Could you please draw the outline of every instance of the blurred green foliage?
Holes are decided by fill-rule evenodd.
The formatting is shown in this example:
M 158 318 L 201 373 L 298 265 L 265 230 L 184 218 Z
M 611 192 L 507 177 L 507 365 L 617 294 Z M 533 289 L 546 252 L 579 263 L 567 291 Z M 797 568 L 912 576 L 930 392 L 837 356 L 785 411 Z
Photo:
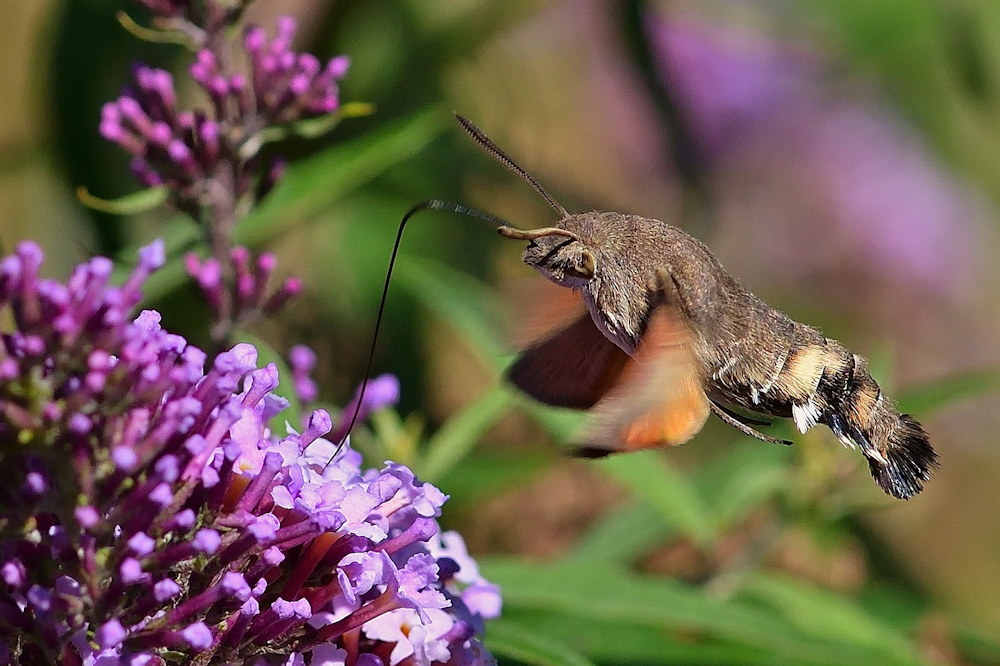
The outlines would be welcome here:
M 447 521 L 482 538 L 469 540 L 485 574 L 504 588 L 505 614 L 487 629 L 488 646 L 507 664 L 914 664 L 934 662 L 1000 663 L 999 622 L 956 611 L 956 598 L 943 602 L 900 544 L 883 540 L 867 518 L 874 513 L 910 510 L 877 496 L 859 457 L 840 450 L 825 432 L 795 437 L 795 448 L 768 447 L 712 425 L 685 450 L 617 456 L 586 467 L 558 456 L 554 443 L 568 439 L 577 415 L 529 404 L 497 380 L 512 353 L 501 326 L 508 315 L 496 283 L 517 269 L 513 248 L 498 245 L 481 223 L 429 211 L 411 224 L 403 243 L 379 345 L 376 368 L 400 375 L 404 397 L 398 413 L 380 413 L 354 440 L 372 459 L 396 458 L 453 496 Z M 562 82 L 491 78 L 505 61 L 478 68 L 499 47 L 530 54 L 543 26 L 573 11 L 573 3 L 357 0 L 295 4 L 310 20 L 312 50 L 322 56 L 348 52 L 354 62 L 342 98 L 375 104 L 374 115 L 346 121 L 316 141 L 293 139 L 273 148 L 293 159 L 287 176 L 262 207 L 240 225 L 237 242 L 278 251 L 284 270 L 304 276 L 308 292 L 285 318 L 245 333 L 279 360 L 287 346 L 304 340 L 319 351 L 322 399 L 343 405 L 361 376 L 396 221 L 412 204 L 432 197 L 475 203 L 546 219 L 519 184 L 474 150 L 450 120 L 452 108 L 480 110 L 515 91 L 508 108 L 489 108 L 491 126 L 533 137 L 531 112 L 555 114 L 544 95 L 558 95 Z M 820 34 L 846 67 L 876 80 L 886 96 L 953 168 L 995 200 L 1000 194 L 997 122 L 1000 115 L 1000 5 L 989 0 L 947 3 L 928 0 L 811 0 L 778 21 L 783 33 Z M 40 140 L 64 175 L 63 192 L 84 184 L 96 196 L 111 198 L 132 192 L 125 160 L 96 136 L 98 106 L 119 88 L 133 59 L 184 67 L 177 49 L 140 44 L 115 25 L 115 1 L 78 0 L 48 4 L 44 116 L 52 120 Z M 67 238 L 89 238 L 87 251 L 128 259 L 153 235 L 166 238 L 171 262 L 148 282 L 147 295 L 170 327 L 199 342 L 202 312 L 193 307 L 180 257 L 199 242 L 195 228 L 185 219 L 160 213 L 124 220 L 76 210 Z M 568 469 L 576 484 L 608 488 L 615 499 L 605 506 L 595 490 L 592 518 L 554 558 L 536 559 L 547 533 L 520 530 L 546 513 L 543 498 L 565 491 L 551 476 Z M 997 389 L 997 372 L 984 367 L 953 371 L 902 393 L 903 407 L 924 415 Z M 613 31 L 623 13 L 588 3 L 585 11 Z M 933 525 L 926 515 L 907 521 L 917 543 Z M 663 552 L 680 552 L 692 566 L 655 565 Z M 577 201 L 603 202 L 582 180 L 572 187 Z M 516 547 L 495 537 L 503 529 L 524 540 Z M 665 11 L 689 12 L 693 3 L 662 3 Z M 863 562 L 838 580 L 837 567 L 859 559 Z M 511 497 L 516 515 L 491 508 Z M 257 3 L 264 14 L 283 10 L 282 3 Z M 37 238 L 44 245 L 59 245 L 59 238 Z M 632 51 L 620 43 L 619 62 Z M 560 116 L 572 128 L 584 121 Z

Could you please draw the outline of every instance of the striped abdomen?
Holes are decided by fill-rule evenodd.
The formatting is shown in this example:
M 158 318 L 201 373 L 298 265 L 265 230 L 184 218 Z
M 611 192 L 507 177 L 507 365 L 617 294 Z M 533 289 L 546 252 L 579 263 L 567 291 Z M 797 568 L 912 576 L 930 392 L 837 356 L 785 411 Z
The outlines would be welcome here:
M 938 459 L 919 423 L 907 414 L 901 414 L 872 377 L 864 358 L 851 352 L 838 342 L 824 337 L 815 329 L 787 320 L 792 325 L 785 340 L 758 341 L 754 350 L 742 349 L 714 371 L 708 381 L 709 395 L 758 413 L 793 418 L 799 430 L 804 432 L 818 423 L 826 424 L 845 445 L 859 449 L 866 456 L 873 478 L 884 491 L 896 497 L 906 499 L 920 492 Z

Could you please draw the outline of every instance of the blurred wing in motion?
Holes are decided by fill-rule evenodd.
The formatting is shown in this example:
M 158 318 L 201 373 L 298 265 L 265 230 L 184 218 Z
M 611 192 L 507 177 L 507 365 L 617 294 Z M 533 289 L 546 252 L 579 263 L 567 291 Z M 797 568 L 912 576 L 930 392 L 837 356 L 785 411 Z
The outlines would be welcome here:
M 507 372 L 508 380 L 534 399 L 553 406 L 588 409 L 598 402 L 615 384 L 629 360 L 628 355 L 609 340 L 597 329 L 579 294 L 544 280 L 550 289 L 540 285 L 534 299 L 539 304 L 535 311 L 526 313 L 526 322 L 522 329 L 530 332 L 536 341 L 528 345 Z
M 703 389 L 690 341 L 690 333 L 680 314 L 668 304 L 662 304 L 653 311 L 645 333 L 635 353 L 622 372 L 618 383 L 593 408 L 589 422 L 578 445 L 577 454 L 590 457 L 665 445 L 676 445 L 686 442 L 702 428 L 709 412 L 709 402 Z

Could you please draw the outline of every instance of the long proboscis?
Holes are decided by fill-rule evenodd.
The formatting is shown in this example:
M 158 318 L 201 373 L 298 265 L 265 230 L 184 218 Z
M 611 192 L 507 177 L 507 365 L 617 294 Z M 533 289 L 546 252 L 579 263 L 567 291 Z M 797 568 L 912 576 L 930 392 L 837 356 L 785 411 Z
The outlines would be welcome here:
M 372 371 L 377 339 L 385 308 L 391 278 L 405 226 L 412 216 L 423 210 L 439 210 L 461 214 L 498 225 L 498 230 L 508 229 L 518 231 L 503 219 L 464 205 L 433 199 L 415 205 L 405 213 L 400 222 L 390 256 L 373 331 L 371 344 L 364 372 L 364 379 L 359 389 L 350 421 L 331 458 L 327 461 L 326 466 L 332 463 L 343 448 L 358 419 Z
M 497 228 L 499 234 L 505 237 L 517 240 L 524 240 L 533 241 L 546 236 L 563 236 L 576 241 L 580 241 L 580 237 L 574 232 L 558 227 L 546 227 L 528 230 L 524 230 L 505 225 Z

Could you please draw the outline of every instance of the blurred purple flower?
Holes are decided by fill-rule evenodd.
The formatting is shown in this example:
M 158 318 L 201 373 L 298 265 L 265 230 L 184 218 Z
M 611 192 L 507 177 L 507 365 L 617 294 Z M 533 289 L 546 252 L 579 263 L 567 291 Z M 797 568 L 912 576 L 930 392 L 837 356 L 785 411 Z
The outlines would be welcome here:
M 244 46 L 251 60 L 252 102 L 259 114 L 270 122 L 287 122 L 312 115 L 332 113 L 339 108 L 339 102 L 337 82 L 345 76 L 350 63 L 348 56 L 336 56 L 323 65 L 313 54 L 292 52 L 291 44 L 298 25 L 290 15 L 278 18 L 276 34 L 269 42 L 262 27 L 250 26 L 245 33 Z M 200 72 L 194 72 L 197 80 Z
M 132 70 L 136 85 L 125 90 L 117 100 L 105 104 L 102 108 L 99 129 L 103 137 L 118 144 L 133 157 L 132 170 L 140 182 L 147 187 L 167 184 L 180 210 L 186 210 L 198 203 L 200 195 L 198 184 L 213 177 L 222 155 L 219 123 L 201 111 L 178 111 L 172 75 L 166 71 L 138 65 Z
M 348 404 L 341 413 L 341 419 L 335 430 L 331 434 L 330 439 L 335 442 L 340 442 L 348 435 L 353 423 L 357 421 L 363 421 L 373 412 L 396 403 L 399 398 L 400 389 L 398 380 L 392 374 L 384 374 L 366 382 L 363 388 L 359 388 L 354 398 Z
M 232 245 L 232 233 L 239 220 L 271 191 L 284 172 L 285 162 L 281 157 L 263 165 L 260 150 L 264 144 L 288 133 L 281 127 L 305 119 L 331 114 L 340 108 L 338 82 L 346 75 L 350 59 L 340 55 L 323 64 L 314 56 L 291 49 L 297 22 L 289 16 L 278 17 L 275 37 L 269 39 L 262 27 L 248 26 L 241 44 L 229 47 L 227 37 L 247 3 L 217 0 L 194 3 L 165 0 L 142 0 L 157 28 L 187 34 L 196 54 L 189 74 L 209 98 L 207 108 L 180 109 L 173 77 L 169 72 L 139 64 L 133 68 L 134 83 L 101 108 L 100 135 L 122 147 L 132 158 L 131 169 L 144 187 L 163 187 L 169 203 L 201 224 L 213 257 L 203 261 L 191 254 L 187 260 L 187 271 L 194 277 L 217 317 L 210 334 L 222 349 L 230 343 L 234 329 L 260 314 L 271 315 L 302 290 L 301 280 L 292 276 L 268 294 L 268 284 L 277 260 L 268 252 L 255 257 L 247 248 Z M 241 67 L 232 61 L 242 55 L 248 67 Z
M 829 69 L 820 54 L 806 47 L 779 43 L 741 28 L 651 15 L 647 23 L 662 76 L 678 100 L 697 146 L 715 168 L 716 182 L 726 186 L 720 195 L 724 215 L 730 205 L 734 219 L 756 225 L 755 217 L 768 220 L 768 233 L 716 239 L 715 248 L 736 257 L 755 257 L 762 266 L 780 265 L 789 280 L 820 276 L 826 268 L 832 283 L 848 279 L 854 284 L 883 284 L 886 279 L 919 283 L 926 289 L 958 295 L 973 279 L 966 259 L 976 253 L 976 203 L 935 162 L 911 131 L 895 115 L 870 99 L 830 96 Z
M 253 259 L 251 250 L 243 246 L 235 246 L 229 253 L 232 272 L 232 284 L 227 294 L 223 276 L 223 267 L 216 258 L 210 257 L 203 260 L 192 252 L 185 255 L 185 269 L 198 285 L 208 303 L 214 310 L 219 311 L 223 303 L 228 303 L 231 318 L 238 322 L 244 322 L 257 316 L 273 314 L 291 298 L 301 292 L 301 281 L 296 277 L 287 278 L 274 292 L 269 292 L 270 281 L 278 260 L 273 253 L 265 252 Z
M 663 75 L 676 92 L 700 149 L 710 155 L 725 153 L 780 113 L 804 93 L 819 73 L 818 59 L 804 50 L 779 45 L 743 31 L 700 24 L 689 20 L 661 21 L 654 17 L 649 24 Z
M 283 171 L 284 163 L 280 158 L 256 177 L 256 156 L 265 140 L 262 133 L 270 127 L 335 112 L 340 108 L 338 81 L 346 75 L 350 60 L 345 56 L 336 56 L 324 64 L 311 54 L 294 52 L 291 47 L 297 23 L 290 15 L 278 18 L 277 35 L 269 41 L 261 27 L 249 26 L 242 45 L 250 67 L 250 79 L 220 61 L 217 45 L 203 38 L 212 48 L 200 48 L 189 72 L 208 97 L 210 109 L 179 110 L 172 74 L 139 64 L 133 69 L 134 85 L 125 89 L 119 98 L 103 105 L 99 128 L 102 136 L 119 145 L 133 157 L 132 170 L 145 187 L 166 185 L 173 205 L 199 219 L 203 209 L 218 208 L 220 188 L 237 200 L 251 193 L 260 198 L 270 190 Z M 196 18 L 212 23 L 203 29 L 186 23 L 187 32 L 218 32 L 237 19 L 241 9 L 220 7 Z M 191 13 L 179 5 L 191 3 L 150 2 L 146 4 L 163 18 Z
M 295 390 L 300 402 L 309 403 L 315 400 L 318 393 L 316 385 L 310 375 L 316 364 L 316 356 L 312 349 L 305 345 L 296 345 L 289 350 L 289 363 Z
M 303 432 L 276 436 L 267 425 L 286 403 L 271 392 L 279 385 L 276 367 L 258 368 L 256 349 L 243 343 L 212 359 L 160 327 L 158 314 L 149 310 L 132 319 L 144 279 L 164 261 L 161 243 L 144 249 L 133 275 L 120 288 L 108 285 L 110 263 L 98 257 L 78 267 L 65 285 L 38 277 L 42 256 L 38 247 L 28 242 L 0 261 L 0 310 L 15 326 L 0 334 L 0 442 L 4 442 L 0 469 L 8 480 L 0 526 L 0 629 L 23 640 L 2 648 L 21 662 L 162 663 L 168 651 L 188 660 L 269 663 L 380 663 L 375 659 L 395 654 L 416 664 L 490 663 L 478 639 L 483 621 L 500 610 L 497 590 L 481 579 L 458 536 L 449 534 L 446 546 L 436 541 L 439 511 L 447 496 L 392 462 L 380 470 L 360 468 L 360 457 L 348 448 L 328 466 L 334 443 L 322 437 L 333 425 L 325 411 L 313 412 Z M 374 381 L 370 397 L 363 401 L 365 413 L 397 398 L 398 383 L 384 377 Z M 379 626 L 407 626 L 402 639 Z

